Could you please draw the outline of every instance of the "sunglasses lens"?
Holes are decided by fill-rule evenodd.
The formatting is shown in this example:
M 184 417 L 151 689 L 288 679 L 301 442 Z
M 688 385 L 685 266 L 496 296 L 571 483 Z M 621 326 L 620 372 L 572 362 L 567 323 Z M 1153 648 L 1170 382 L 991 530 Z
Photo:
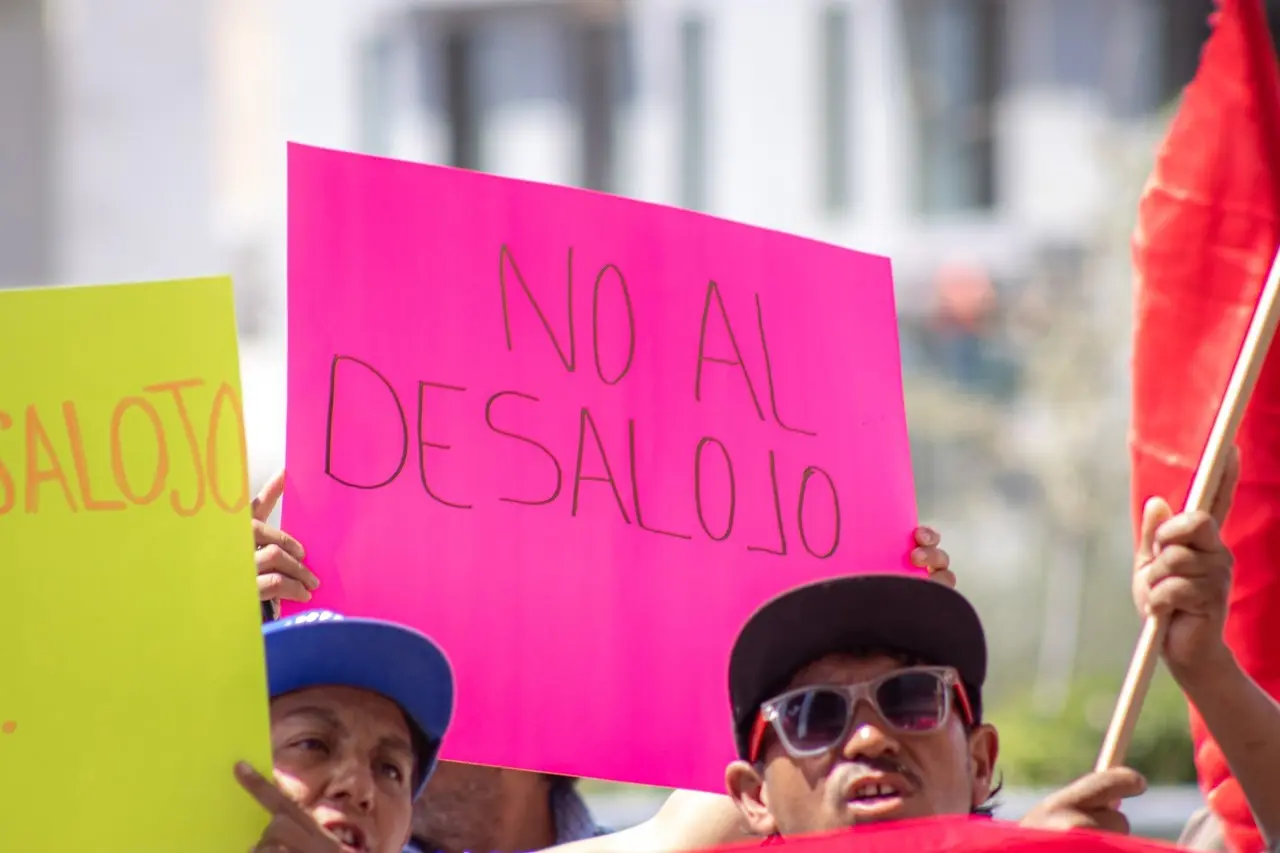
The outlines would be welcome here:
M 849 700 L 843 693 L 821 688 L 816 688 L 789 697 L 778 710 L 781 729 L 793 748 L 800 751 L 816 751 L 828 749 L 839 741 L 843 734 L 849 718 Z
M 906 731 L 927 731 L 935 729 L 943 724 L 947 709 L 947 686 L 943 678 L 935 673 L 925 672 L 906 672 L 888 679 L 879 686 L 876 696 L 882 715 L 890 725 Z

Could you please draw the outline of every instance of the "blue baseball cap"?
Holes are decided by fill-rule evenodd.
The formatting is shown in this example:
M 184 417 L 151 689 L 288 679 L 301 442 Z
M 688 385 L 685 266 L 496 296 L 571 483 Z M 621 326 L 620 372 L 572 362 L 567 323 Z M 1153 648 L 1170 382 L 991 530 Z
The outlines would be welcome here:
M 454 702 L 454 682 L 450 663 L 440 647 L 421 632 L 387 621 L 348 617 L 329 611 L 315 609 L 263 625 L 269 694 L 273 698 L 302 689 L 324 686 L 344 686 L 366 690 L 394 701 L 404 713 L 413 730 L 417 765 L 413 797 L 418 796 L 435 767 L 441 743 L 452 717 Z

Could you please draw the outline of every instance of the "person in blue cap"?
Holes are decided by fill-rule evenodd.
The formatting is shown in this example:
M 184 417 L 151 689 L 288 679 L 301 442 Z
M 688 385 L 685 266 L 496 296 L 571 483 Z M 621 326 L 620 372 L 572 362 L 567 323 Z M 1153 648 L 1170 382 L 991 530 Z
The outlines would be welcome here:
M 274 784 L 243 762 L 234 769 L 241 785 L 273 816 L 254 853 L 398 853 L 410 837 L 414 801 L 434 769 L 441 744 L 454 710 L 454 681 L 448 658 L 430 638 L 410 628 L 384 621 L 347 617 L 327 611 L 310 611 L 263 625 L 269 691 Z

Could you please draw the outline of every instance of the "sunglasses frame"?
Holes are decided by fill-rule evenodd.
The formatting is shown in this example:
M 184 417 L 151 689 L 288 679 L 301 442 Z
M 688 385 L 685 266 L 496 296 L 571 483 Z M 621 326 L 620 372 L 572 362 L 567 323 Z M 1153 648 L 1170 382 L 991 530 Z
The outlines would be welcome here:
M 865 701 L 891 732 L 909 735 L 934 732 L 945 726 L 953 710 L 953 695 L 959 699 L 960 707 L 967 723 L 972 725 L 974 721 L 972 708 L 958 672 L 953 667 L 935 666 L 913 666 L 892 671 L 874 679 L 847 685 L 818 684 L 792 689 L 762 703 L 752 734 L 750 745 L 750 760 L 754 762 L 758 759 L 765 731 L 771 725 L 782 746 L 791 757 L 799 759 L 819 756 L 839 746 L 847 738 L 855 720 L 859 705 Z M 781 728 L 781 707 L 787 700 L 816 690 L 831 691 L 845 696 L 849 703 L 843 730 L 830 744 L 820 748 L 803 750 L 796 747 Z M 936 726 L 926 729 L 904 729 L 893 724 L 884 713 L 876 696 L 878 689 L 892 679 L 911 674 L 928 674 L 936 676 L 945 688 L 943 695 L 943 707 Z

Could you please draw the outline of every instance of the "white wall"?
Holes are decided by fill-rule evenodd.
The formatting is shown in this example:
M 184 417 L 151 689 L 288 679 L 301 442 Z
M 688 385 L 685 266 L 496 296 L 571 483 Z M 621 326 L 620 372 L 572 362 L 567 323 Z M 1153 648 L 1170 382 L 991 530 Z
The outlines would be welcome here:
M 112 0 L 59 0 L 47 6 L 57 72 L 57 243 L 53 279 L 65 282 L 95 282 L 183 277 L 221 272 L 213 236 L 211 71 L 209 61 L 210 3 L 206 0 Z
M 942 218 L 923 217 L 912 209 L 910 193 L 915 166 L 901 20 L 895 4 L 884 0 L 849 0 L 853 192 L 850 211 L 833 216 L 822 209 L 821 196 L 821 0 L 632 0 L 628 19 L 635 50 L 636 90 L 619 115 L 619 190 L 626 195 L 669 203 L 680 201 L 679 22 L 688 13 L 707 19 L 708 212 L 892 255 L 905 288 L 946 260 L 969 259 L 984 262 L 998 274 L 1017 274 L 1034 244 L 1046 239 L 1071 239 L 1086 232 L 1109 197 L 1103 161 L 1109 116 L 1099 93 L 1056 76 L 1063 62 L 1088 62 L 1090 49 L 1108 56 L 1151 55 L 1150 2 L 1142 0 L 1119 12 L 1102 0 L 1029 0 L 1009 5 L 1009 85 L 997 112 L 1002 203 L 992 211 Z M 527 98 L 530 89 L 550 93 L 562 88 L 554 27 L 531 21 L 522 27 L 495 27 L 484 41 L 483 100 L 493 108 L 486 167 L 498 173 L 563 182 L 573 181 L 577 144 L 575 113 L 553 98 Z M 446 155 L 446 122 L 435 80 L 427 73 L 425 99 L 409 97 L 393 108 L 397 156 L 438 161 Z M 398 8 L 456 8 L 459 3 L 404 0 Z M 1150 62 L 1129 69 L 1138 78 Z M 1099 34 L 1097 20 L 1113 22 Z

